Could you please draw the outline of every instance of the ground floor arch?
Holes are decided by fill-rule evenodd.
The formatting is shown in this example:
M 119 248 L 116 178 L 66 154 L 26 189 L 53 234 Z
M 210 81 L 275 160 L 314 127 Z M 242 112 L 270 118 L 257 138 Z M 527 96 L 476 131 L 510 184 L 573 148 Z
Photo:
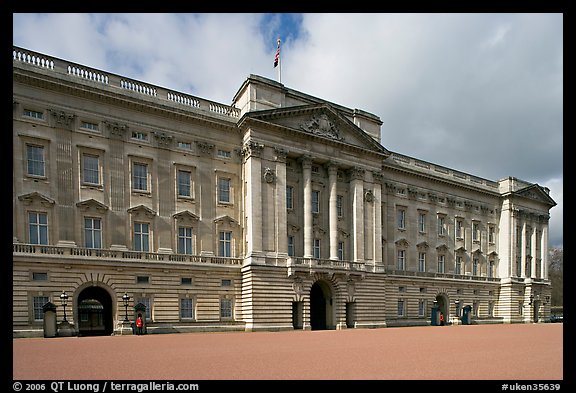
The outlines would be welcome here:
M 312 286 L 310 292 L 310 324 L 312 330 L 321 330 L 334 329 L 335 326 L 334 321 L 334 315 L 333 292 L 330 285 L 326 281 L 318 280 Z
M 77 324 L 78 336 L 84 336 L 111 335 L 113 332 L 113 306 L 112 298 L 106 289 L 98 286 L 90 286 L 81 290 L 78 294 L 76 305 Z

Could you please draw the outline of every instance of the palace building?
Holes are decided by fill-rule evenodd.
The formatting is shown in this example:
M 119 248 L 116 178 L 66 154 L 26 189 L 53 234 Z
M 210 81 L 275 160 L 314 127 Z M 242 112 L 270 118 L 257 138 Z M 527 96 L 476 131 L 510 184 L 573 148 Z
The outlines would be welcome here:
M 59 329 L 67 323 L 71 335 L 129 334 L 137 312 L 144 313 L 146 333 L 377 328 L 436 324 L 441 311 L 448 324 L 518 323 L 547 322 L 550 316 L 550 283 L 547 272 L 549 210 L 555 205 L 547 188 L 512 177 L 489 180 L 386 149 L 379 116 L 361 110 L 349 108 L 300 92 L 259 75 L 247 76 L 229 106 L 13 46 L 13 337 L 43 336 L 45 329 L 45 311 L 54 308 Z

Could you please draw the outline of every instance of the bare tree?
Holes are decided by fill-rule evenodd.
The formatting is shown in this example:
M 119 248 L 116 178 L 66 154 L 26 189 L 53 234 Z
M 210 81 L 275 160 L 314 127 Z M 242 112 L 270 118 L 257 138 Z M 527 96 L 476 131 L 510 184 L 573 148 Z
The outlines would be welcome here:
M 551 302 L 551 306 L 563 306 L 563 248 L 551 248 L 549 251 L 549 255 L 548 278 L 550 280 L 552 289 Z

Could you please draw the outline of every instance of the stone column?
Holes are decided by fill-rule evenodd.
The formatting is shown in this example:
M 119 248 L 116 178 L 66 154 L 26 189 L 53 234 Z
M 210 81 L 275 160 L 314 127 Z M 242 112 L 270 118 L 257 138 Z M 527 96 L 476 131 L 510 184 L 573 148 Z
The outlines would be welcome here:
M 334 260 L 338 260 L 338 226 L 337 203 L 337 177 L 338 167 L 334 163 L 330 162 L 327 167 L 329 178 L 329 240 L 330 254 L 329 259 Z
M 531 249 L 530 253 L 531 257 L 531 262 L 530 277 L 535 278 L 537 277 L 536 270 L 537 255 L 536 250 L 537 249 L 536 245 L 536 241 L 537 231 L 538 227 L 533 225 L 532 228 L 532 233 L 530 234 L 531 238 Z
M 542 226 L 542 232 L 540 252 L 541 252 L 541 278 L 548 279 L 548 243 L 549 239 L 548 238 L 549 234 L 548 227 L 548 219 L 547 217 Z
M 276 207 L 276 252 L 278 256 L 284 257 L 288 257 L 287 230 L 287 220 L 286 197 L 286 158 L 288 151 L 282 148 L 275 148 L 276 158 L 276 193 L 275 198 L 277 206 Z
M 350 173 L 351 181 L 350 183 L 352 199 L 352 249 L 353 261 L 359 262 L 364 260 L 364 180 L 365 170 L 357 167 L 352 169 Z
M 526 220 L 524 219 L 522 224 L 521 237 L 521 246 L 520 251 L 521 257 L 521 261 L 520 265 L 521 271 L 520 277 L 526 278 L 526 268 L 525 270 L 527 254 L 526 253 L 526 243 L 527 235 Z
M 246 213 L 247 221 L 246 225 L 247 239 L 247 256 L 250 257 L 262 253 L 262 198 L 261 194 L 262 182 L 261 153 L 263 149 L 263 145 L 253 141 L 249 141 L 244 144 L 242 152 L 244 156 L 244 163 L 247 187 L 246 198 Z
M 374 196 L 374 229 L 373 231 L 374 237 L 373 248 L 374 246 L 373 256 L 375 265 L 382 264 L 383 261 L 382 250 L 382 183 L 383 175 L 379 172 L 373 172 L 374 184 L 374 188 L 373 192 Z
M 303 156 L 301 159 L 303 174 L 303 190 L 304 198 L 303 196 L 304 224 L 304 258 L 313 258 L 313 229 L 312 206 L 312 176 L 311 172 L 312 160 L 310 156 Z

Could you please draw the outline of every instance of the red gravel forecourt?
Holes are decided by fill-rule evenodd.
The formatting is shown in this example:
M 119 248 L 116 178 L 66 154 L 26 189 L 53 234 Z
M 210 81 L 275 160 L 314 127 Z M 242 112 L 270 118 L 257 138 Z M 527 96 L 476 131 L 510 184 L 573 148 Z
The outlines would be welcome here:
M 63 337 L 50 338 L 13 338 L 13 380 L 513 380 L 563 380 L 563 324 L 537 324 L 470 325 L 310 331 L 154 334 L 139 336 Z

